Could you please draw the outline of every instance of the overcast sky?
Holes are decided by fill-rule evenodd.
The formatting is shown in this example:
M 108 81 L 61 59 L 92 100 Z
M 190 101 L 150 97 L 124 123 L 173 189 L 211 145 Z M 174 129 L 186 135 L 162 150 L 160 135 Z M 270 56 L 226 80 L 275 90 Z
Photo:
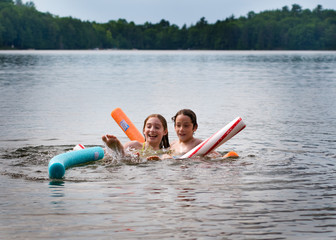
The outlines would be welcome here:
M 218 20 L 223 20 L 233 15 L 237 18 L 241 16 L 246 16 L 249 11 L 253 11 L 256 13 L 266 10 L 282 9 L 283 6 L 288 6 L 291 10 L 292 4 L 298 4 L 304 9 L 314 9 L 318 4 L 322 5 L 323 9 L 332 9 L 336 10 L 336 0 L 266 0 L 33 0 L 38 11 L 50 13 L 61 17 L 70 16 L 86 21 L 95 21 L 99 23 L 105 23 L 111 20 L 117 20 L 120 18 L 126 19 L 128 22 L 132 21 L 136 24 L 142 24 L 146 22 L 157 23 L 162 19 L 168 20 L 171 24 L 175 24 L 179 26 L 195 24 L 203 17 L 210 23 L 214 23 Z

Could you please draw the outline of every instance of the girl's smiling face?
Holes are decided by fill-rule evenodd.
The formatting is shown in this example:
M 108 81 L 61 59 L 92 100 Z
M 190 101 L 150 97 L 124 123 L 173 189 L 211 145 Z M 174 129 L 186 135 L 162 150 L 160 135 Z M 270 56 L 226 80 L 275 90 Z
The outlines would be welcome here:
M 147 143 L 155 149 L 159 148 L 163 136 L 167 134 L 167 130 L 165 130 L 159 118 L 155 117 L 150 117 L 147 121 L 144 127 L 143 132 Z
M 192 139 L 193 139 L 193 134 L 195 130 L 196 132 L 197 127 L 194 126 L 192 122 L 190 117 L 182 114 L 176 117 L 175 124 L 175 131 L 179 139 L 179 141 L 184 142 L 186 142 Z

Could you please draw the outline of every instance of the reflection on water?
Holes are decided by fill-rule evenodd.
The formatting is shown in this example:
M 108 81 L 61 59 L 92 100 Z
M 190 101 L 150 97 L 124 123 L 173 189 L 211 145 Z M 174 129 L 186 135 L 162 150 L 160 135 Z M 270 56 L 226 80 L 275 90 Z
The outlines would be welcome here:
M 335 82 L 336 52 L 299 52 L 151 51 L 0 51 L 0 158 L 1 238 L 84 239 L 92 238 L 141 239 L 336 239 L 335 177 L 336 87 Z M 197 114 L 199 126 L 195 136 L 203 139 L 211 135 L 239 115 L 248 126 L 219 149 L 222 154 L 233 149 L 241 156 L 237 159 L 197 159 L 134 163 L 102 160 L 68 169 L 63 180 L 51 181 L 48 177 L 48 163 L 53 156 L 69 151 L 78 143 L 90 146 L 102 146 L 101 135 L 112 132 L 124 143 L 127 139 L 109 115 L 115 107 L 121 107 L 140 130 L 146 116 L 152 113 L 160 113 L 168 119 L 170 141 L 176 139 L 171 118 L 181 108 L 192 108 Z
M 53 180 L 49 182 L 50 187 L 49 187 L 51 191 L 51 197 L 60 198 L 65 197 L 64 190 L 64 181 L 58 180 Z M 57 204 L 57 202 L 52 202 L 55 204 Z

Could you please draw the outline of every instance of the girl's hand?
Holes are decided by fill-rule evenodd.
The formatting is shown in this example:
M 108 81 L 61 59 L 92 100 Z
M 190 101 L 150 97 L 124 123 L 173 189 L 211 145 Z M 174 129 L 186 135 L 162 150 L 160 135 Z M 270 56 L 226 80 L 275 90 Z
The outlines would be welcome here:
M 147 160 L 150 161 L 156 161 L 161 160 L 159 156 L 153 155 L 155 156 L 151 156 L 147 157 Z
M 106 146 L 113 150 L 117 151 L 122 152 L 124 151 L 123 147 L 121 143 L 118 139 L 118 138 L 113 135 L 109 134 L 102 136 L 103 143 L 104 141 L 106 145 Z
M 164 154 L 160 157 L 163 159 L 172 159 L 173 157 L 171 155 L 167 154 Z

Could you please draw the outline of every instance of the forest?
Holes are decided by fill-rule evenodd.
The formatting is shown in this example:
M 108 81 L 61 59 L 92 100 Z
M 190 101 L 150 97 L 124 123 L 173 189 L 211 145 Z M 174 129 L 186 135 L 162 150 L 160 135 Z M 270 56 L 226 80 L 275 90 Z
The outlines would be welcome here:
M 39 12 L 32 1 L 23 4 L 21 0 L 0 0 L 0 49 L 122 49 L 195 50 L 336 50 L 336 11 L 331 9 L 324 9 L 320 4 L 313 9 L 304 9 L 299 5 L 285 6 L 281 9 L 265 11 L 258 13 L 252 11 L 243 16 L 237 18 L 233 15 L 223 20 L 218 20 L 214 23 L 210 23 L 203 17 L 194 25 L 180 27 L 163 19 L 158 23 L 147 22 L 143 24 L 135 24 L 124 19 L 112 20 L 106 23 L 100 23 L 84 21 L 71 17 L 61 17 L 48 13 Z

